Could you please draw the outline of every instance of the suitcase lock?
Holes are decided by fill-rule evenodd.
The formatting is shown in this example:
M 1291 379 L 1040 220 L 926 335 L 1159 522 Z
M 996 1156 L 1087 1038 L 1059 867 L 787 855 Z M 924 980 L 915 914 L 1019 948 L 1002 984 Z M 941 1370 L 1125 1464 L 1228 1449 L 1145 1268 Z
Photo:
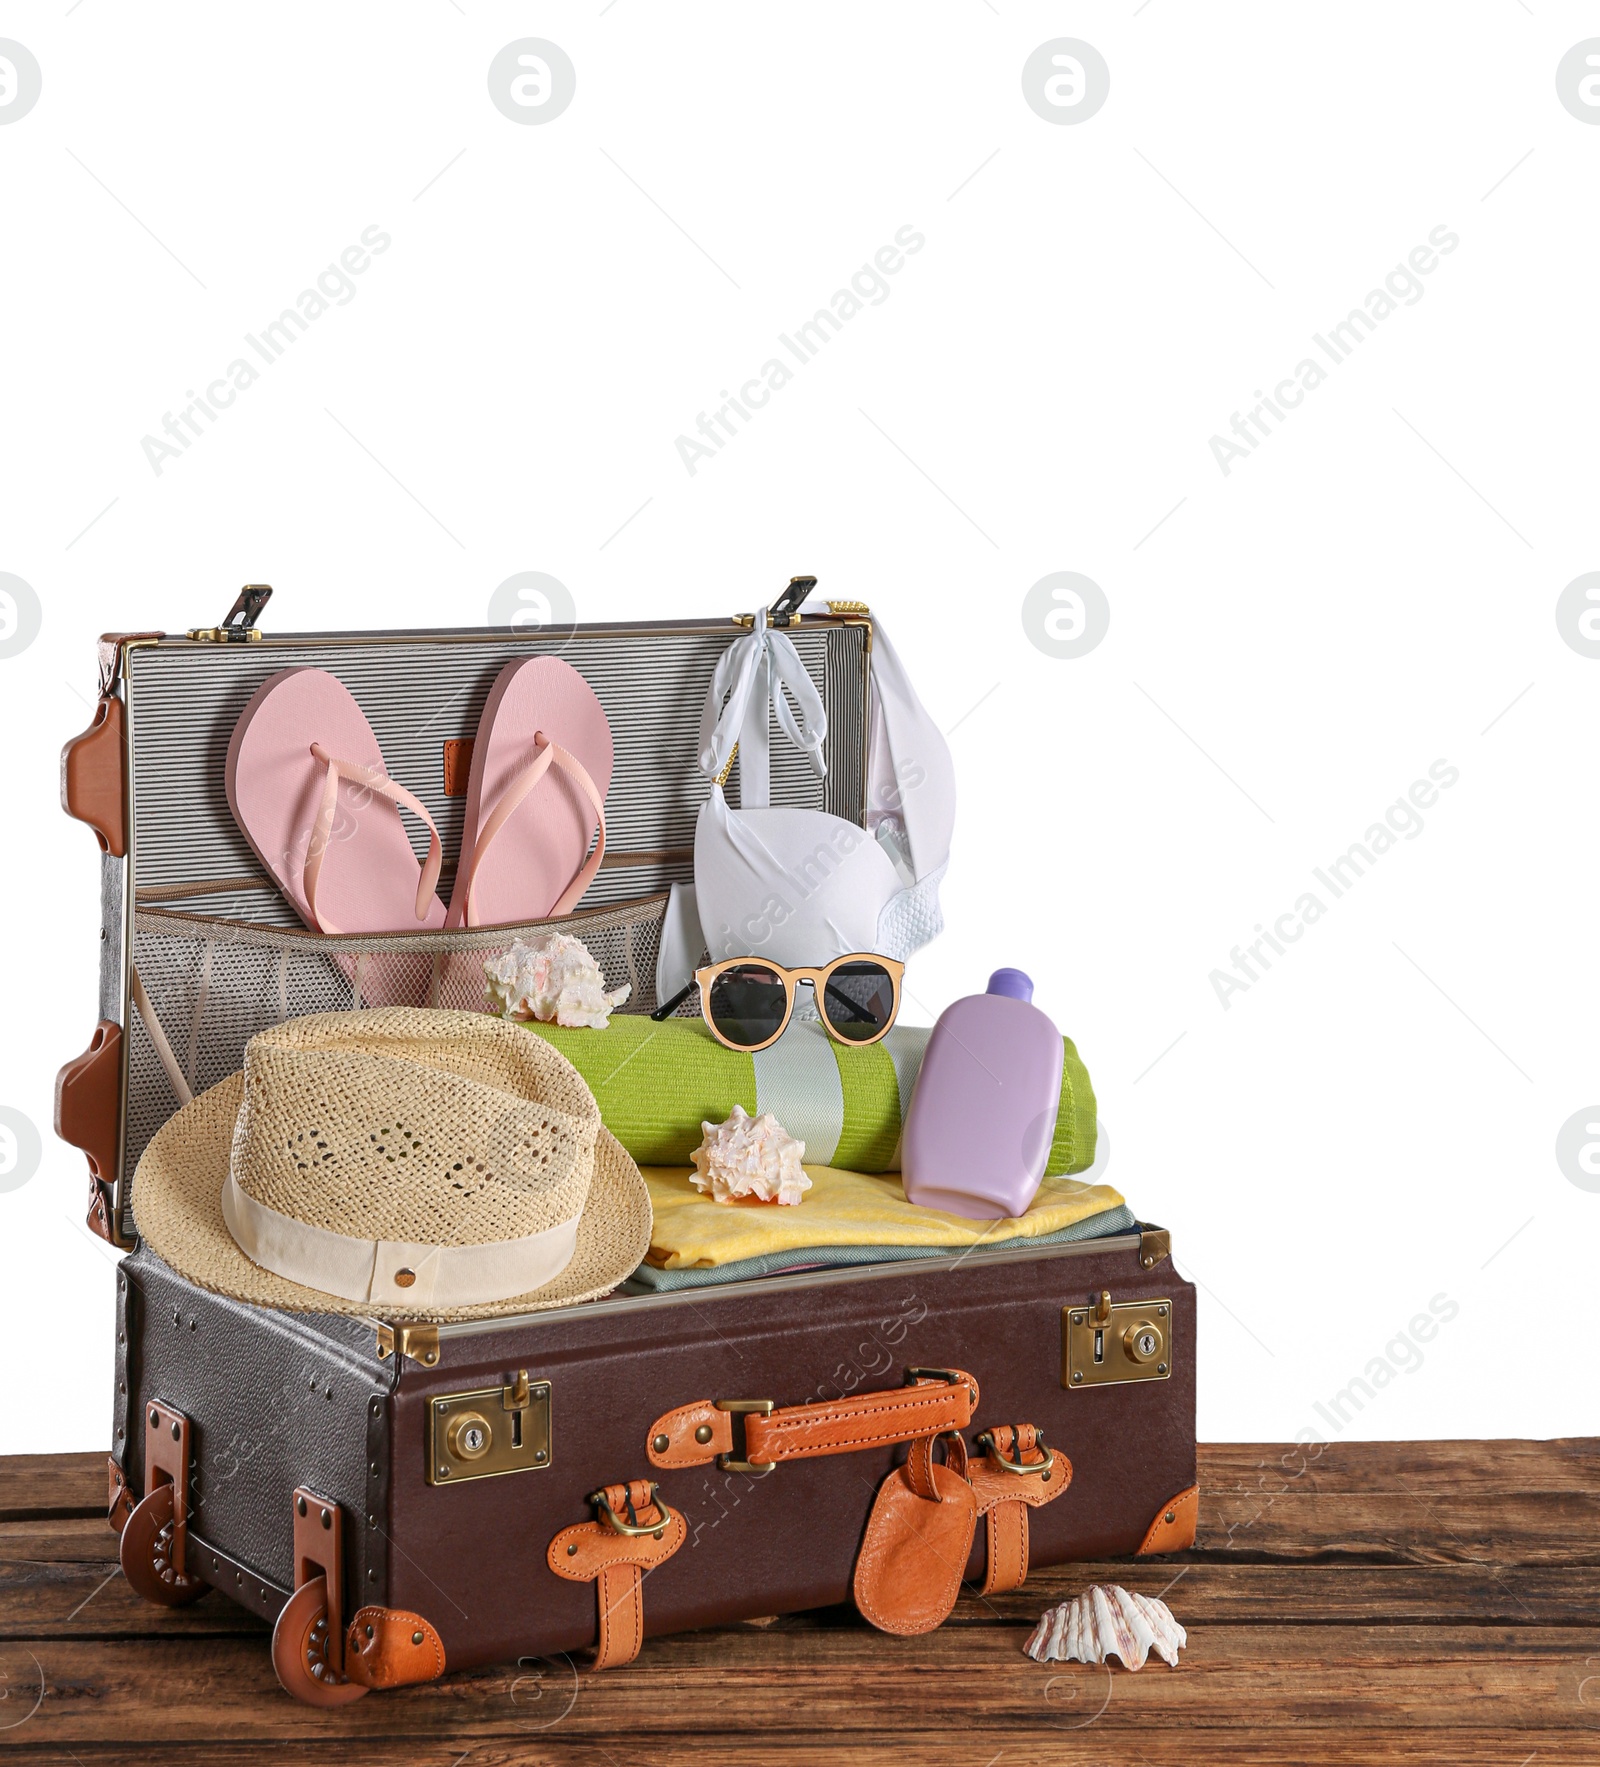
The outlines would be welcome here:
M 1167 1298 L 1114 1302 L 1109 1290 L 1103 1290 L 1090 1306 L 1068 1306 L 1062 1310 L 1063 1386 L 1069 1388 L 1168 1379 L 1171 1371 L 1171 1301 Z
M 549 1467 L 552 1457 L 550 1409 L 551 1387 L 549 1381 L 530 1381 L 526 1370 L 522 1370 L 506 1385 L 438 1396 L 429 1403 L 429 1456 L 427 1477 L 430 1484 L 454 1484 L 485 1477 Z

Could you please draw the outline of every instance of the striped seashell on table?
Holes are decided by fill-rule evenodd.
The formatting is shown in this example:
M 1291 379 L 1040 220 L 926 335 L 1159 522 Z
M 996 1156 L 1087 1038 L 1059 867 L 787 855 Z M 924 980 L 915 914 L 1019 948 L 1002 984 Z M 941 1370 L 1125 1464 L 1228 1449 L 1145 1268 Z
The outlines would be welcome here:
M 1151 1650 L 1167 1664 L 1177 1666 L 1179 1649 L 1187 1644 L 1186 1632 L 1161 1600 L 1130 1593 L 1119 1586 L 1096 1585 L 1045 1613 L 1023 1647 L 1029 1656 L 1040 1662 L 1056 1660 L 1103 1664 L 1114 1654 L 1130 1672 L 1142 1668 Z

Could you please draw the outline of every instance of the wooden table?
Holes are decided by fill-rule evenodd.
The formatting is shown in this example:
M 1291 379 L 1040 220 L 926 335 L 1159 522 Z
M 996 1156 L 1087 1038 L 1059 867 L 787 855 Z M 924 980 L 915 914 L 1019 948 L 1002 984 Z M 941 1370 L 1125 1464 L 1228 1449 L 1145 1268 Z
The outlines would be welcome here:
M 1195 1551 L 1174 1559 L 1036 1571 L 1022 1592 L 988 1601 L 968 1590 L 943 1630 L 916 1641 L 885 1638 L 843 1609 L 648 1642 L 631 1669 L 582 1680 L 563 1660 L 452 1675 L 437 1684 L 372 1696 L 337 1712 L 296 1707 L 275 1685 L 263 1625 L 215 1594 L 181 1611 L 144 1606 L 122 1582 L 104 1515 L 104 1460 L 94 1455 L 0 1459 L 0 1746 L 17 1759 L 65 1763 L 164 1758 L 221 1767 L 286 1762 L 482 1767 L 513 1761 L 632 1767 L 667 1761 L 788 1767 L 894 1758 L 921 1767 L 1066 1767 L 1072 1763 L 1212 1764 L 1439 1763 L 1449 1767 L 1537 1767 L 1600 1763 L 1600 1440 L 1335 1445 L 1320 1451 L 1219 1445 L 1201 1448 L 1201 1528 Z M 1191 1637 L 1177 1671 L 1152 1660 L 1142 1672 L 1030 1661 L 1020 1647 L 1041 1609 L 1096 1580 L 1163 1595 Z

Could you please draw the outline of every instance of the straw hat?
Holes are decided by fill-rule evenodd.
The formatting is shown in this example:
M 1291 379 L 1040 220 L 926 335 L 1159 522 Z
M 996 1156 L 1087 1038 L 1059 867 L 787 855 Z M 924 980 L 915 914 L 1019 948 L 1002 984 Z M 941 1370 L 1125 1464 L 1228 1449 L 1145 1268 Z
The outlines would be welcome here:
M 247 1044 L 243 1070 L 193 1099 L 158 1131 L 139 1161 L 134 1184 L 138 1231 L 169 1266 L 206 1289 L 272 1308 L 435 1322 L 493 1317 L 560 1306 L 606 1294 L 640 1265 L 648 1248 L 652 1218 L 647 1189 L 636 1164 L 601 1124 L 597 1105 L 575 1068 L 544 1039 L 486 1014 L 398 1008 L 303 1017 L 258 1034 Z

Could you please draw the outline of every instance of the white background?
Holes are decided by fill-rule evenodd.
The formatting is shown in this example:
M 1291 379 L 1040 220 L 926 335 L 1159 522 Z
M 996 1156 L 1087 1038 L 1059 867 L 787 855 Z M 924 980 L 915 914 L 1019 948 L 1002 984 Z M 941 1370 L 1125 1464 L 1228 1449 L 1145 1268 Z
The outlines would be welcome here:
M 13 4 L 0 23 L 43 67 L 38 106 L 0 133 L 5 251 L 0 566 L 31 583 L 44 610 L 38 641 L 0 664 L 3 981 L 0 1099 L 44 1132 L 40 1170 L 0 1199 L 1 1450 L 99 1448 L 110 1429 L 113 1255 L 83 1230 L 84 1161 L 49 1135 L 52 1077 L 94 1025 L 98 855 L 57 806 L 56 749 L 90 718 L 96 633 L 215 623 L 245 580 L 276 585 L 269 626 L 481 624 L 494 586 L 524 569 L 558 576 L 588 619 L 748 610 L 801 570 L 881 614 L 954 750 L 962 800 L 942 938 L 912 964 L 913 1016 L 927 1019 L 1002 962 L 1022 965 L 1091 1068 L 1113 1150 L 1108 1174 L 1145 1218 L 1171 1225 L 1181 1266 L 1202 1285 L 1199 1433 L 1204 1437 L 1560 1435 L 1598 1425 L 1589 1337 L 1600 1199 L 1562 1174 L 1558 1129 L 1597 1098 L 1594 909 L 1597 663 L 1562 642 L 1555 599 L 1597 557 L 1594 308 L 1599 132 L 1562 109 L 1554 71 L 1596 15 L 1560 0 L 1415 5 L 939 4 L 407 4 L 137 7 Z M 673 444 L 906 224 L 927 244 L 754 421 L 691 477 Z M 371 224 L 394 242 L 335 307 L 159 477 L 140 445 Z M 1224 476 L 1208 444 L 1441 225 L 1461 243 L 1279 429 Z M 1460 779 L 1255 985 L 1220 1005 L 1211 977 L 1442 757 Z M 556 41 L 577 67 L 576 100 L 553 122 L 519 127 L 488 101 L 490 58 L 525 35 Z M 1104 109 L 1071 127 L 1035 116 L 1019 83 L 1029 52 L 1064 34 L 1093 43 L 1112 73 Z M 1028 587 L 1062 569 L 1093 577 L 1112 609 L 1106 641 L 1077 661 L 1042 655 L 1023 628 Z M 1397 1372 L 1344 1424 L 1317 1408 L 1384 1355 Z M 1418 1357 L 1396 1336 L 1437 1296 L 1457 1309 Z

